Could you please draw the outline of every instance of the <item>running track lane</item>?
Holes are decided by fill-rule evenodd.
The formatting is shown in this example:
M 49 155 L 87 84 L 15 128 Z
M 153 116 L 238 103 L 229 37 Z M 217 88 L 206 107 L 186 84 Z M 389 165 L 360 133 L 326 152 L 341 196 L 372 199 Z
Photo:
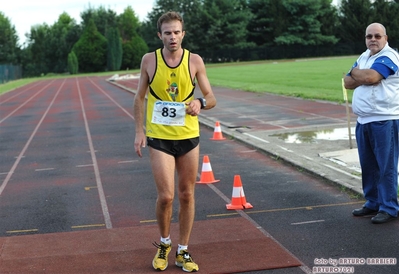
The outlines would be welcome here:
M 135 220 L 135 214 L 141 216 L 136 219 L 148 221 L 149 211 L 153 214 L 153 204 L 156 197 L 153 182 L 149 183 L 148 174 L 151 174 L 147 154 L 144 161 L 132 159 L 133 147 L 132 115 L 126 110 L 131 108 L 132 94 L 122 92 L 118 89 L 106 89 L 104 83 L 99 84 L 91 78 L 57 80 L 46 88 L 41 96 L 30 100 L 29 104 L 23 101 L 16 105 L 24 105 L 16 110 L 11 110 L 0 126 L 12 129 L 4 140 L 4 151 L 11 168 L 2 184 L 0 207 L 1 216 L 0 233 L 8 235 L 35 233 L 62 232 L 76 229 L 99 228 L 112 228 L 115 219 L 121 225 L 130 225 L 124 220 L 128 218 Z M 208 207 L 215 202 L 218 209 L 224 209 L 224 201 L 229 199 L 215 187 L 202 186 L 199 191 L 208 199 L 203 199 Z M 120 184 L 130 180 L 121 180 L 123 172 L 133 169 L 128 164 L 134 165 L 134 172 L 127 173 L 127 178 L 134 179 L 135 185 L 124 188 Z M 12 119 L 17 118 L 24 122 L 20 115 L 30 118 L 26 128 L 20 124 L 15 127 Z M 120 214 L 120 209 L 130 204 L 134 210 L 126 214 Z M 121 208 L 116 207 L 122 197 L 127 201 Z M 111 200 L 115 200 L 115 207 L 107 206 Z M 110 211 L 117 216 L 112 223 Z M 140 197 L 137 204 L 131 197 L 137 198 L 137 192 Z M 14 147 L 8 150 L 10 143 L 14 140 Z M 92 196 L 94 188 L 97 192 L 97 197 Z M 113 93 L 117 93 L 118 100 L 114 100 Z M 117 172 L 117 179 L 113 176 L 112 172 Z M 232 189 L 229 182 L 227 192 Z M 14 161 L 12 155 L 18 155 Z M 23 132 L 27 127 L 31 130 Z
M 92 136 L 90 123 L 100 123 L 100 128 L 104 129 L 104 119 L 110 119 L 109 115 L 101 116 L 107 107 L 123 115 L 126 119 L 122 124 L 127 125 L 132 124 L 132 115 L 126 110 L 131 108 L 132 95 L 124 92 L 126 108 L 123 107 L 91 80 L 79 78 L 40 83 L 40 87 L 31 86 L 29 90 L 22 91 L 18 90 L 1 97 L 2 106 L 0 127 L 2 127 L 1 141 L 2 161 L 1 169 L 0 203 L 2 215 L 1 230 L 9 233 L 67 231 L 74 228 L 99 227 L 113 228 L 105 195 L 96 153 L 104 150 L 103 143 L 96 147 L 92 141 L 104 139 L 100 136 Z M 138 161 L 131 159 L 133 142 L 124 141 L 120 143 L 128 145 L 122 149 L 125 153 L 125 159 L 117 159 L 113 164 L 124 166 L 124 170 L 131 169 L 131 164 Z M 101 205 L 103 220 L 98 219 L 99 214 L 95 200 L 99 200 Z M 95 215 L 95 221 L 87 221 L 89 215 Z M 97 190 L 98 197 L 93 196 L 93 190 Z M 105 163 L 109 166 L 108 160 L 99 160 Z M 62 140 L 62 145 L 57 141 Z M 111 122 L 109 126 L 116 124 Z

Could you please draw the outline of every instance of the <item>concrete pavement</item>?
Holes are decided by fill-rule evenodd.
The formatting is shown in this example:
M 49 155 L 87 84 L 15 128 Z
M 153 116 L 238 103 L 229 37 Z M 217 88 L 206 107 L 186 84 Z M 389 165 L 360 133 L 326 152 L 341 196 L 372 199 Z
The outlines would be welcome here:
M 315 143 L 307 144 L 308 143 L 296 144 L 286 142 L 278 137 L 278 133 L 264 131 L 247 133 L 236 129 L 232 129 L 225 125 L 222 120 L 220 123 L 222 132 L 224 137 L 233 138 L 270 155 L 275 158 L 291 164 L 305 171 L 312 173 L 332 182 L 339 184 L 360 194 L 362 194 L 360 165 L 356 147 L 351 149 L 345 140 L 337 140 L 333 141 L 325 140 L 319 140 Z M 215 122 L 212 118 L 201 115 L 200 123 L 208 127 L 214 127 Z M 327 128 L 324 130 L 331 130 Z

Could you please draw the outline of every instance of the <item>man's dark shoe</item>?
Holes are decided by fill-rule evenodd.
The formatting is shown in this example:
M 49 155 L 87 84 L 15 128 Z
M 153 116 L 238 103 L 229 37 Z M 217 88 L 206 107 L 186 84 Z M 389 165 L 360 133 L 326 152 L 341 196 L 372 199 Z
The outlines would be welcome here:
M 378 212 L 378 210 L 373 210 L 366 207 L 361 207 L 363 208 L 356 209 L 352 211 L 352 213 L 353 215 L 358 217 L 359 216 L 376 215 Z
M 382 211 L 377 214 L 377 215 L 372 218 L 371 219 L 372 223 L 375 224 L 380 224 L 388 222 L 393 220 L 397 218 L 385 212 Z

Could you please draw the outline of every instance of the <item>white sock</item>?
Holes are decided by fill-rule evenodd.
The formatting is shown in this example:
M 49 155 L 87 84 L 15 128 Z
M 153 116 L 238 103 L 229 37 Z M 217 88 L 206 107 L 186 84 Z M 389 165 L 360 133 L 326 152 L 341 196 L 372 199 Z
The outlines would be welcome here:
M 169 236 L 165 238 L 161 237 L 160 241 L 165 244 L 170 245 L 171 243 L 170 234 Z
M 180 251 L 183 250 L 187 250 L 188 249 L 188 245 L 182 245 L 178 244 L 178 248 L 177 253 L 180 254 Z

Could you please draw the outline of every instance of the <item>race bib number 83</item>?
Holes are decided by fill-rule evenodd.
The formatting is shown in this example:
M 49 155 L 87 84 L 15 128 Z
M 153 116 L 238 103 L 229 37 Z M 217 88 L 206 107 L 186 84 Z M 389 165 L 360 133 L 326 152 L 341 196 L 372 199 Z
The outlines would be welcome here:
M 185 126 L 185 114 L 186 116 L 185 108 L 185 104 L 180 102 L 162 101 L 156 101 L 154 105 L 152 116 L 152 123 L 165 125 L 176 126 Z

